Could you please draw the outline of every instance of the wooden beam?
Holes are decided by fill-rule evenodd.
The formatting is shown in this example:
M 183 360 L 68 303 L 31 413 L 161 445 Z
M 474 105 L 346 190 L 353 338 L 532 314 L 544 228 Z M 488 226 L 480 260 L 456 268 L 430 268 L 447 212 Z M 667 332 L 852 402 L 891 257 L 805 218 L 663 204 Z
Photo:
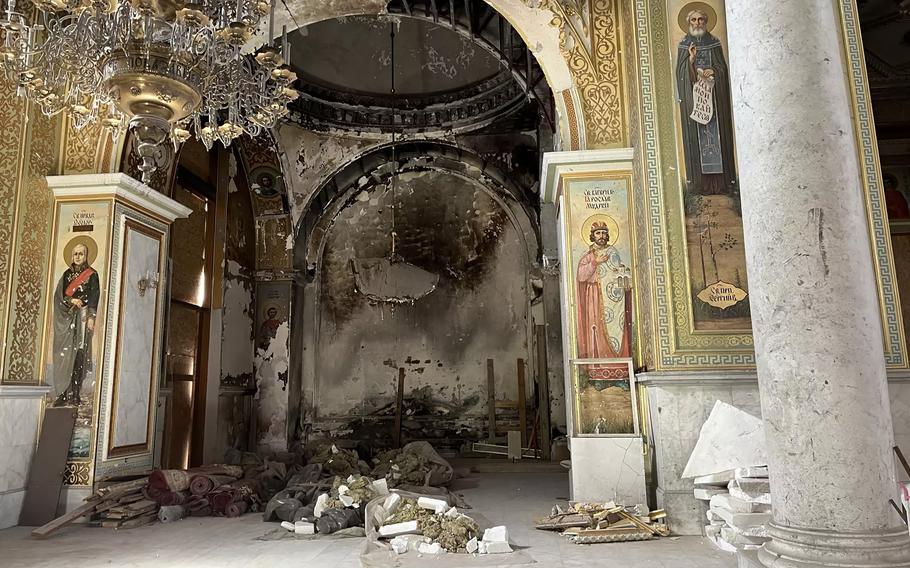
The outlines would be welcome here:
M 551 456 L 550 452 L 551 448 L 550 388 L 549 383 L 547 351 L 546 325 L 536 325 L 535 329 L 537 360 L 537 393 L 538 439 L 543 458 L 549 460 Z
M 489 429 L 488 439 L 492 441 L 496 435 L 496 410 L 495 387 L 494 362 L 493 359 L 487 359 L 487 381 L 488 403 L 488 431 Z
M 456 29 L 455 6 L 455 0 L 449 0 L 449 15 L 450 23 L 452 30 Z
M 37 538 L 44 538 L 57 530 L 81 517 L 89 514 L 94 511 L 98 503 L 96 502 L 88 502 L 70 512 L 63 515 L 36 529 L 31 532 L 31 536 Z
M 402 425 L 403 403 L 404 382 L 405 374 L 405 368 L 399 368 L 397 393 L 396 402 L 395 427 L 394 436 L 394 447 L 399 448 L 401 447 L 402 437 Z
M 520 358 L 517 361 L 517 377 L 518 399 L 519 427 L 521 435 L 521 446 L 526 448 L 528 439 L 527 434 L 526 382 L 525 381 L 525 360 Z
M 466 12 L 466 16 L 469 34 L 472 39 L 474 38 L 474 24 L 472 12 L 472 8 L 471 8 L 473 0 L 464 0 L 464 3 Z

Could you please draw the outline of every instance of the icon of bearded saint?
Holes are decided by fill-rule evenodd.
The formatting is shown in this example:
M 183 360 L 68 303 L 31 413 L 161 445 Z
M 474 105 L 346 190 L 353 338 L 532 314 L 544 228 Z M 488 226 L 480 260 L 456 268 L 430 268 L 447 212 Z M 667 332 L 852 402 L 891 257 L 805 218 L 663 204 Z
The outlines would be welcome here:
M 610 244 L 610 230 L 606 223 L 596 222 L 591 225 L 589 250 L 580 259 L 576 275 L 577 293 L 577 317 L 578 357 L 584 359 L 624 358 L 631 356 L 630 340 L 625 320 L 625 289 L 617 285 L 616 277 L 628 272 L 621 260 L 618 250 Z
M 716 22 L 709 21 L 709 15 L 703 10 L 695 9 L 687 12 L 686 19 L 687 32 L 678 45 L 676 73 L 677 99 L 680 108 L 687 192 L 699 195 L 720 195 L 737 196 L 739 192 L 735 160 L 732 113 L 728 70 L 720 40 L 709 32 Z M 717 19 L 713 13 L 710 19 Z M 699 93 L 704 97 L 700 102 Z

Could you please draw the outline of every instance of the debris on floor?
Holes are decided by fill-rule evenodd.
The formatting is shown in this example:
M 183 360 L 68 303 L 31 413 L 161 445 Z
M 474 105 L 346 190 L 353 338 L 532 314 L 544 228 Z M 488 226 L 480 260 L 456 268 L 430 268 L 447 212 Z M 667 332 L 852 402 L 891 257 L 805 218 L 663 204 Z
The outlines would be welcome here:
M 504 526 L 489 527 L 482 531 L 480 523 L 470 516 L 462 512 L 445 499 L 408 492 L 401 492 L 374 499 L 367 507 L 367 534 L 377 548 L 387 548 L 397 555 L 412 553 L 419 555 L 468 554 L 505 554 L 513 551 L 509 542 L 508 529 Z
M 627 506 L 617 505 L 611 501 L 604 503 L 573 503 L 568 507 L 554 506 L 549 516 L 537 521 L 536 529 L 559 531 L 572 542 L 578 544 L 648 540 L 661 536 L 669 536 L 670 532 L 665 520 L 667 515 L 663 510 L 651 511 L 644 505 Z
M 717 400 L 708 419 L 701 429 L 699 438 L 684 470 L 683 478 L 694 478 L 694 497 L 709 503 L 705 536 L 721 549 L 730 552 L 758 549 L 770 539 L 766 526 L 771 519 L 771 499 L 762 420 L 726 403 Z
M 704 527 L 706 536 L 721 549 L 730 552 L 742 550 L 755 550 L 770 539 L 766 525 L 771 519 L 771 500 L 767 467 L 748 467 L 701 477 L 695 479 L 695 497 L 708 502 L 710 507 L 707 513 L 708 524 Z

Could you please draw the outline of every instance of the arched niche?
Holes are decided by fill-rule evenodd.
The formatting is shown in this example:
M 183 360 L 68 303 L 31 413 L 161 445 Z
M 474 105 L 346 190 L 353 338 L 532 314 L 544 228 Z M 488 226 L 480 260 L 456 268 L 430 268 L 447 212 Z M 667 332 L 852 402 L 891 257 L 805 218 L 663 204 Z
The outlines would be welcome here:
M 531 305 L 539 295 L 540 240 L 537 216 L 530 206 L 535 194 L 508 181 L 503 175 L 466 150 L 434 142 L 409 142 L 375 149 L 350 163 L 322 185 L 298 222 L 294 258 L 298 279 L 293 293 L 289 417 L 298 427 L 292 441 L 304 441 L 309 435 L 344 435 L 380 446 L 390 443 L 399 368 L 405 368 L 405 405 L 418 409 L 405 429 L 405 437 L 429 439 L 442 446 L 485 436 L 482 427 L 487 413 L 486 360 L 491 357 L 497 363 L 496 391 L 500 399 L 517 397 L 516 362 L 520 357 L 533 366 Z M 435 288 L 417 301 L 396 303 L 364 296 L 350 261 L 391 257 L 392 230 L 395 234 L 395 252 L 402 261 L 438 278 Z

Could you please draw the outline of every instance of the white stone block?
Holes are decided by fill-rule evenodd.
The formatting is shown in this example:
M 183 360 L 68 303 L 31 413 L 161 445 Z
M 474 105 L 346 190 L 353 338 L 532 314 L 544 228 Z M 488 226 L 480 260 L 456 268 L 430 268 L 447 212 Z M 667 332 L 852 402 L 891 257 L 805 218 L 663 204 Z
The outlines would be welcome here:
M 719 486 L 726 487 L 730 481 L 734 479 L 734 471 L 731 470 L 708 475 L 696 477 L 694 480 L 695 486 Z
M 509 553 L 514 552 L 510 546 L 507 542 L 482 542 L 483 548 L 484 546 L 482 553 L 487 554 L 498 554 Z
M 724 494 L 728 494 L 727 488 L 705 487 L 696 487 L 694 490 L 694 497 L 699 500 L 708 501 L 713 497 L 717 495 Z
M 746 545 L 761 545 L 771 539 L 764 537 L 754 537 L 748 536 L 739 531 L 734 530 L 732 527 L 727 526 L 721 528 L 720 538 L 730 544 L 737 547 L 742 547 Z
M 422 508 L 432 510 L 437 514 L 444 514 L 449 508 L 448 503 L 444 500 L 426 497 L 420 497 L 418 500 L 418 506 Z
M 434 555 L 438 554 L 442 554 L 446 552 L 439 543 L 419 543 L 417 549 L 417 551 L 422 554 L 430 554 Z
M 285 521 L 282 521 L 280 526 L 285 529 L 292 532 L 295 531 L 295 527 L 294 523 L 289 522 Z
M 379 496 L 389 495 L 389 490 L 386 478 L 382 478 L 372 481 L 372 487 L 373 491 Z
M 398 509 L 401 503 L 402 499 L 400 495 L 396 493 L 390 493 L 386 498 L 383 503 L 383 508 L 389 516 L 390 515 L 394 514 Z
M 418 534 L 418 524 L 416 520 L 414 521 L 409 521 L 388 525 L 384 525 L 379 528 L 379 533 L 380 537 L 389 538 L 409 534 Z
M 730 494 L 738 499 L 749 502 L 771 505 L 770 485 L 767 479 L 744 478 L 731 481 L 728 487 Z
M 456 507 L 453 507 L 446 511 L 444 516 L 448 518 L 456 518 L 460 516 L 461 515 L 459 511 L 458 511 Z
M 773 516 L 769 513 L 738 513 L 720 507 L 711 509 L 722 518 L 727 525 L 741 530 L 745 530 L 754 527 L 764 525 L 770 521 Z
M 315 534 L 315 525 L 312 523 L 301 521 L 297 521 L 299 522 L 294 523 L 294 533 L 302 535 L 311 535 Z
M 319 495 L 314 506 L 314 516 L 318 518 L 321 517 L 323 511 L 324 511 L 329 498 L 329 494 L 324 493 Z
M 761 466 L 767 464 L 763 426 L 762 420 L 721 401 L 717 401 L 708 419 L 701 429 L 699 438 L 682 475 L 683 478 L 693 478 L 746 467 Z
M 344 495 L 339 495 L 339 499 L 345 507 L 350 507 L 355 504 L 354 503 L 354 498 L 347 494 L 342 494 Z
M 485 530 L 482 540 L 487 543 L 494 542 L 503 542 L 508 543 L 508 530 L 506 526 L 496 526 Z
M 477 552 L 479 548 L 478 539 L 475 537 L 467 542 L 466 547 L 467 552 L 472 554 Z
M 767 466 L 761 466 L 759 467 L 737 468 L 734 473 L 734 478 L 738 479 L 747 478 L 769 478 L 769 471 Z
M 716 538 L 720 533 L 721 525 L 710 524 L 705 526 L 705 536 L 711 539 Z
M 603 502 L 611 500 L 623 505 L 633 505 L 647 502 L 642 437 L 607 438 L 593 437 L 574 437 L 570 439 L 571 453 L 571 500 L 578 502 Z
M 768 513 L 772 510 L 770 504 L 765 504 L 745 501 L 734 496 L 728 493 L 723 493 L 711 497 L 710 502 L 710 507 L 715 507 L 724 508 L 734 512 L 747 513 Z

